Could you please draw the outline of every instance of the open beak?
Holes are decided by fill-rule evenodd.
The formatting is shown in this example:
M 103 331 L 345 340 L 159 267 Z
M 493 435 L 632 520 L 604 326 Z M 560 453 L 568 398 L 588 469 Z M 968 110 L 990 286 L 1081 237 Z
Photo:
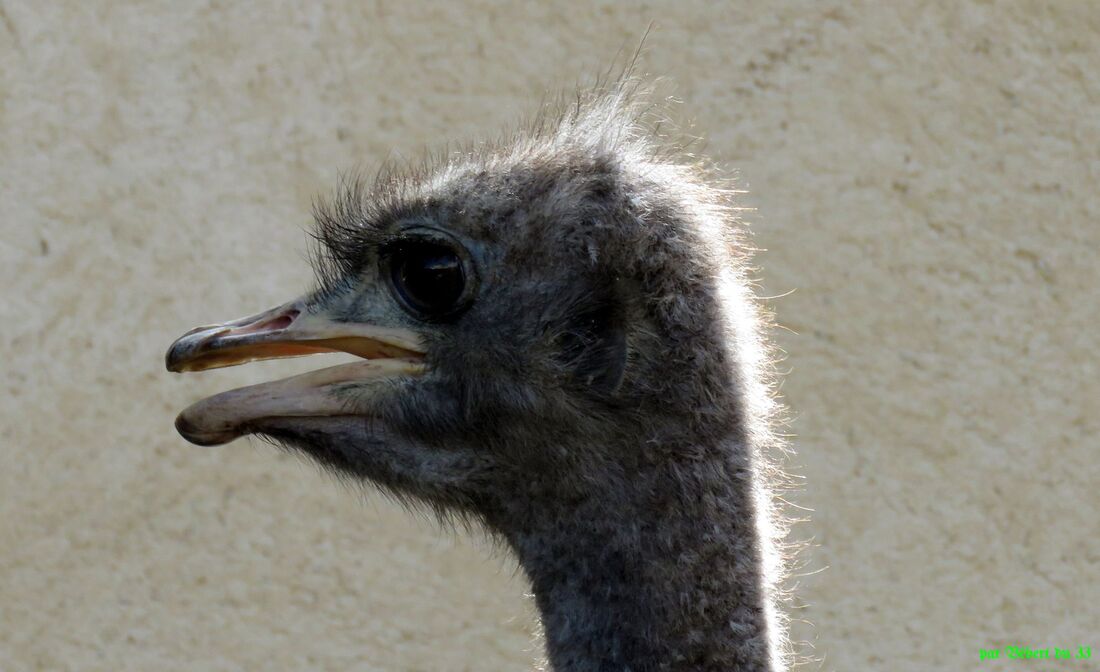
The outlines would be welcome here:
M 306 300 L 298 300 L 261 313 L 230 322 L 193 329 L 175 341 L 166 353 L 166 368 L 174 372 L 190 372 L 237 365 L 257 360 L 293 357 L 326 352 L 346 352 L 368 360 L 328 368 L 281 380 L 237 389 L 207 398 L 185 409 L 176 420 L 176 428 L 186 440 L 201 445 L 222 444 L 253 431 L 266 419 L 350 415 L 348 402 L 339 395 L 339 387 L 370 380 L 413 375 L 422 372 L 423 345 L 418 335 L 408 330 L 360 323 L 338 322 L 306 309 Z

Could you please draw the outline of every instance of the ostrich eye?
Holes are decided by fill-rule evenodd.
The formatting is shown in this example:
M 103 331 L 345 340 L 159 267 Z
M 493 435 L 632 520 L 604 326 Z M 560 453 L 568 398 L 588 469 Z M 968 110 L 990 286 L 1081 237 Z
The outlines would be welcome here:
M 403 307 L 415 316 L 424 319 L 439 319 L 452 316 L 467 305 L 470 292 L 464 254 L 447 242 L 429 239 L 413 239 L 396 242 L 383 252 L 388 268 L 388 278 L 392 291 Z

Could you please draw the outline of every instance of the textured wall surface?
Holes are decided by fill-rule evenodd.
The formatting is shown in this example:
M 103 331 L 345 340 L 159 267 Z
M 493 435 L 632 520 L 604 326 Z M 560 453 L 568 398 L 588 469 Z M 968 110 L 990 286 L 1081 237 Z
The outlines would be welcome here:
M 764 294 L 794 293 L 774 301 L 790 372 L 782 392 L 794 410 L 798 471 L 806 480 L 797 502 L 816 511 L 795 534 L 815 540 L 801 588 L 798 636 L 815 642 L 816 670 L 1040 669 L 1050 663 L 978 663 L 978 647 L 1092 645 L 1100 660 L 1100 466 L 1100 268 L 1100 8 L 1093 2 L 915 3 L 781 2 L 607 4 L 386 3 L 54 2 L 0 2 L 0 557 L 0 670 L 526 669 L 536 657 L 533 611 L 512 563 L 474 535 L 440 531 L 372 494 L 360 495 L 258 441 L 205 450 L 188 445 L 171 428 L 175 412 L 202 395 L 316 366 L 317 362 L 270 363 L 187 378 L 164 373 L 161 355 L 173 338 L 193 325 L 252 312 L 296 295 L 311 281 L 303 255 L 311 196 L 331 190 L 340 171 L 456 139 L 489 135 L 551 92 L 589 78 L 656 21 L 641 68 L 671 78 L 715 159 L 738 171 L 760 248 Z

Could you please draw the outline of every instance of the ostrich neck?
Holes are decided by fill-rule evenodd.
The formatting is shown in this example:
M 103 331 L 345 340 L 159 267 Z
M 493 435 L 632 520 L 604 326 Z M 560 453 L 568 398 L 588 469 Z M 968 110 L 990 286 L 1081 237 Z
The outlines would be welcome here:
M 557 672 L 672 670 L 778 671 L 770 642 L 768 590 L 761 571 L 760 537 L 752 493 L 753 469 L 732 464 L 727 451 L 717 450 L 711 459 L 680 464 L 629 478 L 629 493 L 609 490 L 598 498 L 541 510 L 536 519 L 528 519 L 523 529 L 509 536 L 532 585 L 541 616 L 551 668 Z

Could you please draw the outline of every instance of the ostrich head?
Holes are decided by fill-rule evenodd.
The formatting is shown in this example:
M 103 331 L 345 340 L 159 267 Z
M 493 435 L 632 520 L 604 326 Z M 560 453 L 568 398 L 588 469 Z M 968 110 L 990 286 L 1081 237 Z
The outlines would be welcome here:
M 625 83 L 591 94 L 502 143 L 469 151 L 420 170 L 385 172 L 373 186 L 349 185 L 316 212 L 319 288 L 296 300 L 246 319 L 193 330 L 174 343 L 166 358 L 170 371 L 193 371 L 267 358 L 341 350 L 364 360 L 216 395 L 183 410 L 175 425 L 194 444 L 221 444 L 250 433 L 273 438 L 333 468 L 445 513 L 478 520 L 507 540 L 532 580 L 546 626 L 551 662 L 561 669 L 587 669 L 581 661 L 670 660 L 713 662 L 772 660 L 767 545 L 757 526 L 764 513 L 756 459 L 767 434 L 768 395 L 756 372 L 760 356 L 736 223 L 726 193 L 668 149 L 644 118 L 652 111 Z M 674 588 L 682 595 L 702 586 L 701 604 L 683 604 L 662 592 Z M 709 585 L 729 580 L 737 589 L 709 596 Z M 699 624 L 707 610 L 719 614 L 712 627 Z M 643 620 L 633 635 L 623 623 L 626 617 Z

